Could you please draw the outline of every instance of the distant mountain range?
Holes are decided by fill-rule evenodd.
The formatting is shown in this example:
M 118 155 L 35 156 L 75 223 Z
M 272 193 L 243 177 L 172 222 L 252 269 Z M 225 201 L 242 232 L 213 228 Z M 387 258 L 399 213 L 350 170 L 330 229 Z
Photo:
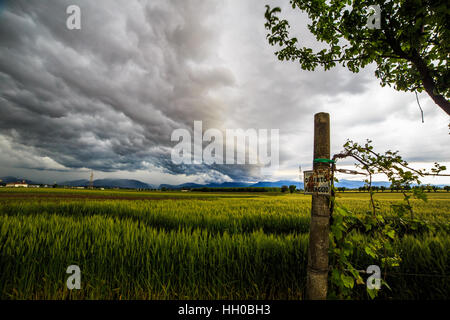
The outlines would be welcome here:
M 249 187 L 254 185 L 252 183 L 240 182 L 225 182 L 223 183 L 212 183 L 206 184 L 186 183 L 178 185 L 161 184 L 158 188 L 175 189 L 183 189 L 200 188 L 204 187 L 213 188 L 228 188 L 235 187 L 233 188 L 242 187 Z
M 275 182 L 267 181 L 263 181 L 255 183 L 237 182 L 212 183 L 206 184 L 184 183 L 185 184 L 175 185 L 161 184 L 158 188 L 175 189 L 186 189 L 207 187 L 209 188 L 244 187 L 275 187 L 280 188 L 284 185 L 288 186 L 290 185 L 294 185 L 298 188 L 303 189 L 304 187 L 303 182 L 296 181 L 292 180 L 280 180 Z M 345 187 L 351 189 L 358 188 L 363 186 L 366 184 L 362 181 L 344 180 L 340 180 L 336 185 L 336 187 Z M 373 182 L 372 185 L 375 186 L 382 186 L 389 187 L 391 183 L 387 182 Z
M 98 179 L 93 181 L 94 187 L 116 188 L 139 189 L 156 189 L 157 187 L 153 185 L 142 182 L 137 180 L 123 179 Z M 78 180 L 58 182 L 57 184 L 61 186 L 78 187 L 85 187 L 89 186 L 89 180 L 83 179 Z M 24 181 L 29 184 L 34 185 L 44 184 L 40 182 L 36 182 L 26 179 L 9 176 L 5 177 L 0 177 L 1 183 L 9 183 L 13 182 Z
M 296 181 L 290 180 L 281 180 L 273 182 L 266 181 L 258 182 L 254 184 L 251 185 L 251 187 L 276 187 L 280 188 L 284 185 L 288 186 L 290 185 L 294 185 L 298 188 L 303 188 L 303 182 Z
M 292 180 L 266 181 L 261 181 L 256 183 L 240 182 L 234 182 L 212 183 L 205 184 L 187 183 L 176 185 L 166 184 L 162 184 L 158 187 L 138 180 L 126 179 L 98 179 L 93 181 L 94 187 L 116 188 L 139 189 L 159 189 L 163 188 L 176 190 L 177 189 L 188 189 L 208 187 L 209 188 L 229 188 L 252 187 L 276 187 L 280 188 L 284 185 L 294 185 L 298 188 L 303 189 L 304 185 L 303 182 Z M 336 184 L 336 187 L 344 187 L 348 189 L 356 189 L 365 185 L 366 184 L 362 181 L 347 180 L 343 179 Z M 83 179 L 79 180 L 76 180 L 60 182 L 57 185 L 75 187 L 85 187 L 89 186 L 89 180 Z M 29 184 L 41 184 L 41 183 L 21 178 L 8 176 L 6 177 L 0 177 L 2 183 L 7 183 L 25 180 Z M 384 186 L 388 188 L 390 186 L 390 182 L 381 181 L 372 183 L 373 186 Z M 442 188 L 446 185 L 435 185 Z
M 20 182 L 24 181 L 28 184 L 32 184 L 30 185 L 36 184 L 40 184 L 33 181 L 27 179 L 14 177 L 10 176 L 5 176 L 7 177 L 0 177 L 1 183 L 5 183 Z
M 155 189 L 156 187 L 150 184 L 145 183 L 138 180 L 122 179 L 98 179 L 93 181 L 93 186 L 96 187 L 117 188 L 138 189 Z M 76 187 L 85 187 L 89 186 L 89 180 L 81 179 L 83 180 L 65 181 L 57 184 L 61 185 Z
M 362 181 L 346 180 L 344 179 L 335 184 L 336 187 L 344 187 L 348 189 L 356 189 L 365 185 L 366 184 Z M 380 182 L 374 181 L 373 183 L 372 181 L 372 186 L 376 187 L 380 187 L 383 186 L 387 188 L 389 188 L 389 187 L 391 183 L 382 181 Z
M 162 184 L 159 187 L 160 189 L 164 187 L 167 189 L 187 189 L 207 187 L 210 188 L 242 187 L 275 187 L 280 188 L 284 185 L 288 186 L 293 185 L 300 189 L 304 188 L 303 182 L 292 180 L 281 180 L 273 182 L 267 181 L 263 181 L 255 183 L 237 182 L 212 183 L 206 184 L 186 183 L 178 185 L 174 185 Z M 348 189 L 356 189 L 365 185 L 365 182 L 361 181 L 347 180 L 343 179 L 334 185 L 337 187 L 344 187 Z M 389 188 L 391 182 L 381 181 L 372 182 L 372 186 L 380 187 L 383 186 Z M 436 186 L 441 188 L 446 185 L 437 185 Z

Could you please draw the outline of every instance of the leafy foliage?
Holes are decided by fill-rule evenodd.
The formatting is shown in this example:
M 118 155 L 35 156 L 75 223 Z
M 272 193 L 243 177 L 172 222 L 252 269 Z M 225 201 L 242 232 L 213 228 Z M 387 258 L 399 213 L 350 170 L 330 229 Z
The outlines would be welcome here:
M 280 8 L 266 6 L 265 16 L 266 20 L 265 26 L 269 31 L 267 38 L 271 45 L 278 45 L 281 49 L 275 53 L 280 60 L 298 61 L 302 69 L 311 71 L 321 65 L 326 71 L 340 63 L 354 73 L 374 62 L 377 66 L 375 74 L 380 80 L 382 86 L 393 85 L 396 90 L 418 92 L 425 90 L 435 102 L 450 115 L 450 74 L 447 63 L 450 46 L 450 16 L 446 0 L 413 0 L 409 1 L 399 0 L 386 1 L 382 0 L 336 0 L 332 1 L 316 0 L 290 0 L 293 9 L 298 9 L 307 13 L 311 22 L 308 26 L 309 31 L 326 47 L 316 52 L 311 48 L 301 45 L 296 37 L 291 37 L 289 33 L 290 24 L 287 20 L 279 18 Z M 378 5 L 381 10 L 381 29 L 371 29 L 367 27 L 367 22 L 372 13 L 368 10 L 371 5 Z
M 289 185 L 289 189 L 290 193 L 294 193 L 296 190 L 296 186 L 294 185 Z
M 396 241 L 403 226 L 412 223 L 412 228 L 424 228 L 428 231 L 435 231 L 433 227 L 414 218 L 410 197 L 427 201 L 426 195 L 421 188 L 415 188 L 409 193 L 411 184 L 415 183 L 420 184 L 420 177 L 426 175 L 437 175 L 447 168 L 436 163 L 430 174 L 424 170 L 416 170 L 409 167 L 407 162 L 402 159 L 397 152 L 388 151 L 383 154 L 374 152 L 370 139 L 362 146 L 352 141 L 347 141 L 344 145 L 344 151 L 333 156 L 333 160 L 351 157 L 357 161 L 356 166 L 366 172 L 369 178 L 365 180 L 370 196 L 370 208 L 363 214 L 353 212 L 337 201 L 333 191 L 331 201 L 332 218 L 330 244 L 332 272 L 331 277 L 331 290 L 330 297 L 335 298 L 348 298 L 352 296 L 355 283 L 363 285 L 364 282 L 352 259 L 356 249 L 362 247 L 367 256 L 384 270 L 384 278 L 386 278 L 386 269 L 400 266 L 401 259 L 398 253 L 393 248 L 392 243 Z M 380 203 L 374 199 L 374 193 L 372 185 L 372 178 L 373 174 L 384 174 L 389 178 L 391 185 L 403 193 L 403 202 L 390 205 L 395 215 L 391 219 L 387 219 L 380 213 Z M 351 237 L 357 230 L 371 235 L 371 241 L 363 243 L 356 237 Z M 372 299 L 376 297 L 379 292 L 375 289 L 367 289 L 367 294 Z M 390 289 L 386 281 L 382 279 L 381 284 Z M 409 214 L 409 221 L 405 218 Z

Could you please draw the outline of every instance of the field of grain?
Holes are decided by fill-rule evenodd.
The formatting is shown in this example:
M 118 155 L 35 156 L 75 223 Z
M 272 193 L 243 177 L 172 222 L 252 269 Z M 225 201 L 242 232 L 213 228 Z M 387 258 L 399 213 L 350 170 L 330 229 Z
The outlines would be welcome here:
M 48 189 L 26 190 L 5 188 L 0 191 L 0 299 L 281 299 L 302 299 L 305 287 L 310 206 L 311 197 L 300 194 L 211 193 L 153 192 Z M 413 221 L 401 230 L 401 236 L 393 245 L 403 259 L 400 267 L 387 271 L 386 277 L 393 291 L 383 290 L 380 299 L 448 299 L 450 291 L 450 192 L 428 193 L 429 202 L 412 201 L 416 219 L 433 228 L 424 228 Z M 367 193 L 342 193 L 338 200 L 356 213 L 368 210 L 369 201 Z M 67 290 L 66 285 L 68 265 L 79 265 L 82 274 L 80 290 Z M 401 200 L 401 194 L 386 192 L 374 195 L 380 200 L 382 213 L 388 218 L 392 215 L 390 205 Z M 361 250 L 357 250 L 353 259 L 360 269 L 379 262 L 373 261 Z M 368 299 L 362 286 L 355 290 L 354 299 Z M 362 233 L 355 235 L 365 241 L 371 241 L 370 237 Z

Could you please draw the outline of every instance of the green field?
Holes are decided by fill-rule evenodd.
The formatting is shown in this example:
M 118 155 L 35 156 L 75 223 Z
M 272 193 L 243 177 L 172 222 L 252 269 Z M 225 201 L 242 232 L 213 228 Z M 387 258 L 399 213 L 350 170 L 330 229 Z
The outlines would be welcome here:
M 305 287 L 310 206 L 311 198 L 302 194 L 252 193 L 149 192 L 51 189 L 13 189 L 1 188 L 0 193 L 0 299 L 281 299 L 302 299 Z M 400 267 L 387 271 L 386 278 L 393 291 L 383 289 L 379 298 L 390 299 L 447 299 L 450 295 L 450 192 L 428 193 L 429 202 L 412 201 L 416 217 L 433 229 L 421 228 L 419 224 L 403 226 L 400 237 L 394 244 L 402 259 Z M 368 193 L 343 193 L 338 200 L 355 212 L 365 212 L 369 207 Z M 66 267 L 76 264 L 81 268 L 81 290 L 67 290 L 66 285 Z M 388 219 L 392 214 L 390 204 L 401 201 L 401 194 L 386 192 L 374 195 L 380 200 L 383 213 Z M 380 262 L 370 260 L 362 250 L 358 250 L 353 259 L 360 270 Z M 355 292 L 354 299 L 367 299 L 364 287 L 360 286 Z M 361 233 L 356 235 L 364 241 L 371 241 L 370 237 Z

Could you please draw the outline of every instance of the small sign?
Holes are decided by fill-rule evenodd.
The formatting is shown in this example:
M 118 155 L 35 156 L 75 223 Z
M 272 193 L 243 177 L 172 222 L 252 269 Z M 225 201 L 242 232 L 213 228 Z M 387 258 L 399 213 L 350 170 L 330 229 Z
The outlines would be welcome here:
M 318 170 L 314 171 L 304 171 L 304 190 L 305 190 L 304 194 L 325 194 L 329 196 L 331 188 L 331 178 L 329 170 Z

